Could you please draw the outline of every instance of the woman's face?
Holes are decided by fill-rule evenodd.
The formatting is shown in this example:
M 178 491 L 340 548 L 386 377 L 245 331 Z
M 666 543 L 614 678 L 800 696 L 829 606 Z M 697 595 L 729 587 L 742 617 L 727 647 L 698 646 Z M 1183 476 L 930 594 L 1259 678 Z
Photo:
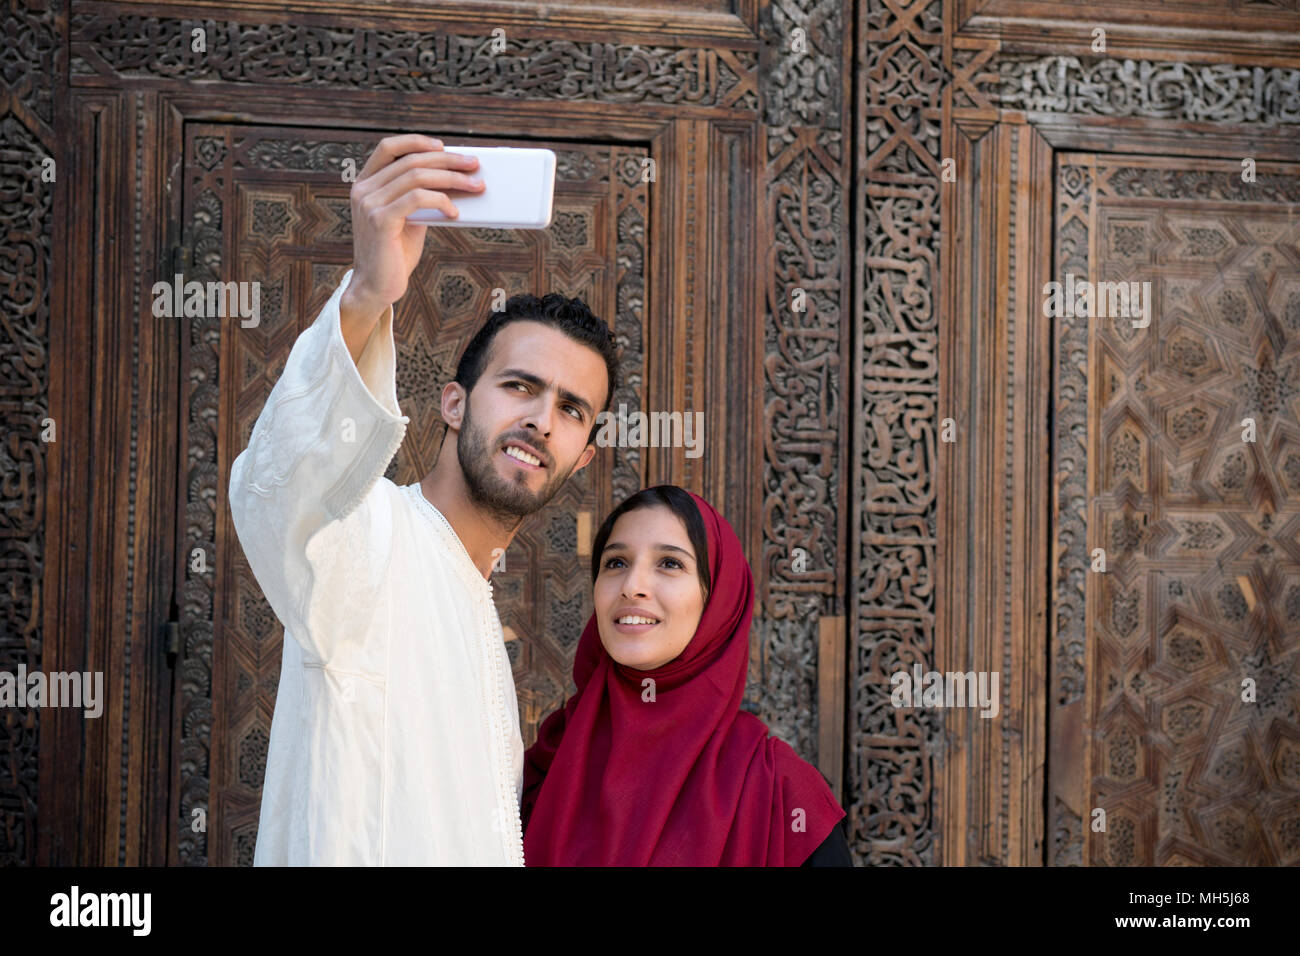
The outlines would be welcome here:
M 686 649 L 698 627 L 706 600 L 698 573 L 697 559 L 683 521 L 666 506 L 652 506 L 629 511 L 617 518 L 601 556 L 600 567 L 594 586 L 594 606 L 601 642 L 608 654 L 620 664 L 648 672 L 672 661 Z

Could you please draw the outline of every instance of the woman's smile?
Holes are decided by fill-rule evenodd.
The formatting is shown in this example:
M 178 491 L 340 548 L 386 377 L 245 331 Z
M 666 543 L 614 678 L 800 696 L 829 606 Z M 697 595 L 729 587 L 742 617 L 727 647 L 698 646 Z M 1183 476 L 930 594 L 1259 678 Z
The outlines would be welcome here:
M 638 636 L 646 633 L 661 623 L 661 618 L 642 608 L 635 607 L 617 609 L 613 621 L 614 627 L 619 633 L 631 636 Z

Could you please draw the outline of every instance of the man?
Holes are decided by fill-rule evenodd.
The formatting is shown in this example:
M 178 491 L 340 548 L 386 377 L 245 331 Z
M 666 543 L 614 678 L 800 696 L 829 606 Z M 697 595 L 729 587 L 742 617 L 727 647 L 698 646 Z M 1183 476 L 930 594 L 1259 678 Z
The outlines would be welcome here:
M 271 735 L 254 864 L 523 865 L 518 809 L 523 751 L 513 679 L 487 577 L 524 517 L 542 507 L 594 454 L 595 419 L 614 389 L 615 356 L 610 329 L 576 298 L 516 296 L 471 341 L 440 401 L 447 433 L 437 461 L 422 481 L 401 488 L 382 477 L 410 421 L 397 408 L 391 304 L 402 296 L 422 250 L 426 226 L 408 225 L 404 217 L 422 207 L 458 215 L 450 195 L 486 188 L 468 175 L 478 160 L 445 152 L 440 141 L 410 134 L 382 140 L 351 189 L 355 263 L 311 327 L 301 334 L 230 476 L 230 503 L 238 538 L 271 606 L 285 627 L 281 676 Z

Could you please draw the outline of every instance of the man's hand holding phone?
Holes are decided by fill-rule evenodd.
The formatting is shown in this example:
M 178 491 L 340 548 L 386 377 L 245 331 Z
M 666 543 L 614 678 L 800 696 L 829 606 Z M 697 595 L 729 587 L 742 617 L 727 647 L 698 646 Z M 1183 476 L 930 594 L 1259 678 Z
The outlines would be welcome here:
M 410 134 L 384 138 L 377 146 L 353 184 L 350 193 L 354 247 L 353 277 L 340 302 L 341 330 L 355 362 L 378 321 L 388 307 L 403 296 L 423 250 L 427 225 L 407 222 L 407 217 L 420 209 L 437 209 L 453 221 L 459 214 L 452 197 L 481 194 L 486 185 L 472 176 L 478 166 L 477 158 L 445 151 L 441 141 L 424 135 Z

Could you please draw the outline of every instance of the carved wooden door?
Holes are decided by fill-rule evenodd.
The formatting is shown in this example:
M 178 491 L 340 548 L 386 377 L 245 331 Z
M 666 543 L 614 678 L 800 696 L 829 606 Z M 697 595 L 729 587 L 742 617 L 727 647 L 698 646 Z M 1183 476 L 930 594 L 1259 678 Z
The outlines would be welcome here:
M 226 500 L 229 467 L 242 449 L 298 334 L 314 320 L 353 259 L 348 188 L 342 173 L 348 159 L 360 170 L 379 135 L 195 123 L 185 128 L 183 271 L 187 280 L 260 282 L 262 315 L 256 327 L 217 317 L 189 318 L 184 367 L 184 539 L 187 573 L 181 606 L 182 651 L 180 861 L 250 865 L 255 845 L 261 790 L 279 672 L 283 628 L 266 602 L 237 541 Z M 394 314 L 398 401 L 411 424 L 386 476 L 401 485 L 419 480 L 433 464 L 445 429 L 438 417 L 439 397 L 466 342 L 490 313 L 493 290 L 578 295 L 613 326 L 622 350 L 621 385 L 612 402 L 641 408 L 644 371 L 647 190 L 641 148 L 568 142 L 559 148 L 554 220 L 548 230 L 430 229 L 423 258 Z M 518 533 L 493 581 L 518 689 L 525 744 L 534 740 L 538 722 L 573 692 L 570 670 L 576 643 L 591 609 L 588 554 L 595 521 L 643 483 L 640 449 L 607 447 Z M 521 141 L 456 137 L 450 144 L 521 145 Z M 208 831 L 187 825 L 203 809 Z
M 695 0 L 650 8 L 634 2 L 302 4 L 293 17 L 255 2 L 205 3 L 203 16 L 170 0 L 103 5 L 53 0 L 12 8 L 17 67 L 0 78 L 8 107 L 0 132 L 15 159 L 0 171 L 10 196 L 22 197 L 2 347 L 24 360 L 0 363 L 0 392 L 25 405 L 7 449 L 25 475 L 9 484 L 11 577 L 33 593 L 0 636 L 0 664 L 104 670 L 108 710 L 93 726 L 56 711 L 0 722 L 0 860 L 115 865 L 248 861 L 250 857 L 281 637 L 231 534 L 223 484 L 291 343 L 350 261 L 342 159 L 363 160 L 383 131 L 434 130 L 454 144 L 488 132 L 562 150 L 559 209 L 549 232 L 520 238 L 467 231 L 430 237 L 449 244 L 446 261 L 427 265 L 399 313 L 399 399 L 413 424 L 390 476 L 413 481 L 437 445 L 431 391 L 496 285 L 583 294 L 614 324 L 629 356 L 622 405 L 705 416 L 706 453 L 652 447 L 605 456 L 518 540 L 500 587 L 526 730 L 563 695 L 572 648 L 545 640 L 585 616 L 585 534 L 610 501 L 641 483 L 674 482 L 706 496 L 735 526 L 755 573 L 756 602 L 745 707 L 826 774 L 849 812 L 849 839 L 859 859 L 933 861 L 933 766 L 915 722 L 894 721 L 876 697 L 895 650 L 920 655 L 934 642 L 933 414 L 939 202 L 906 144 L 939 149 L 932 107 L 944 74 L 939 19 L 925 0 L 897 6 L 799 0 Z M 262 282 L 261 327 L 160 318 L 149 311 L 149 288 L 181 272 L 187 281 Z M 46 413 L 61 423 L 57 446 L 32 439 Z M 895 136 L 883 108 L 928 131 Z M 58 159 L 57 181 L 41 180 L 44 159 Z
M 1056 165 L 1055 279 L 1151 283 L 1151 326 L 1142 329 L 1127 318 L 1059 317 L 1055 348 L 1056 506 L 1049 768 L 1049 863 L 1107 865 L 1293 865 L 1300 861 L 1300 826 L 1295 797 L 1300 782 L 1300 700 L 1294 670 L 1300 646 L 1300 166 L 1261 163 L 1247 171 L 1241 162 L 1060 153 Z

